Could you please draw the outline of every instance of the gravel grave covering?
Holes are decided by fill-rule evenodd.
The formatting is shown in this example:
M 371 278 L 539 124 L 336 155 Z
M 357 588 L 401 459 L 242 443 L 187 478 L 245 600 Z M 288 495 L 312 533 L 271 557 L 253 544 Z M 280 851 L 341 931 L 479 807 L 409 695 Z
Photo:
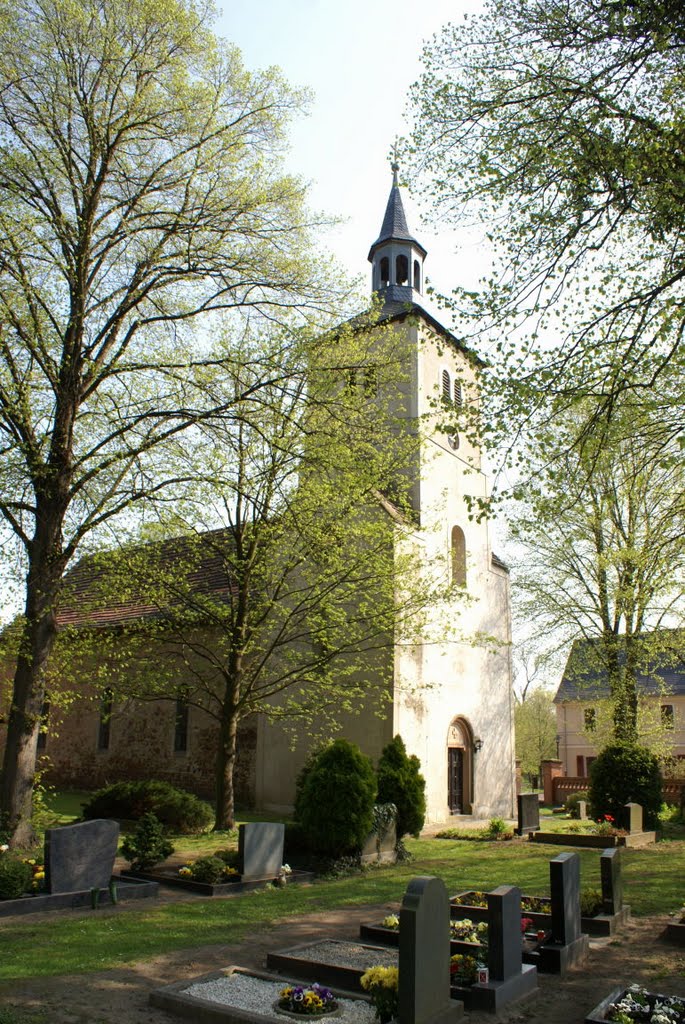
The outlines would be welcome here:
M 299 947 L 295 950 L 286 951 L 300 960 L 304 960 L 363 970 L 371 966 L 398 966 L 398 952 L 394 949 L 382 949 L 375 946 L 371 954 L 368 946 L 359 943 L 339 941 L 335 942 L 320 941 L 307 947 Z
M 283 1021 L 284 1017 L 274 1010 L 273 1005 L 288 982 L 272 982 L 238 973 L 211 981 L 193 984 L 183 991 L 186 995 L 207 1000 Z M 375 1020 L 375 1011 L 371 1004 L 362 1000 L 338 999 L 340 1013 L 333 1019 L 351 1024 L 372 1024 Z

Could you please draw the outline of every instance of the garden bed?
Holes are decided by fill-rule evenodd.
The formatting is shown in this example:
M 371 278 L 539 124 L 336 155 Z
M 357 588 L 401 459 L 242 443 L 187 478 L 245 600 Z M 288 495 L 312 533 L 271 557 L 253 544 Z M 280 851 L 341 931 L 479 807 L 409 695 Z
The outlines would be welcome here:
M 120 878 L 126 880 L 141 880 L 153 882 L 163 885 L 186 890 L 204 896 L 220 896 L 236 894 L 247 891 L 264 888 L 275 883 L 275 878 L 249 879 L 243 880 L 241 876 L 237 875 L 230 881 L 213 884 L 200 882 L 186 877 L 180 876 L 177 871 L 139 871 L 127 870 L 120 873 Z M 296 870 L 292 870 L 291 874 L 280 876 L 284 884 L 303 883 L 311 883 L 315 877 L 314 873 Z
M 581 916 L 581 931 L 592 936 L 608 936 L 613 934 L 617 927 L 627 922 L 630 916 L 630 908 L 625 905 L 619 914 L 611 915 L 600 913 L 591 917 Z M 551 930 L 551 901 L 549 897 L 521 896 L 521 916 L 531 919 L 536 928 L 547 931 Z M 456 898 L 462 900 L 469 897 L 478 895 L 479 890 L 472 890 L 458 894 L 450 899 L 452 918 L 468 917 L 476 921 L 487 921 L 488 915 L 487 906 L 480 906 L 469 903 L 455 903 Z M 529 909 L 526 903 L 534 900 L 534 905 L 550 909 Z
M 669 922 L 666 927 L 665 934 L 666 938 L 678 945 L 685 946 L 685 922 L 681 920 L 677 921 Z
M 96 907 L 113 904 L 109 888 L 98 889 L 97 897 L 89 890 L 53 894 L 45 893 L 27 894 L 16 899 L 8 899 L 0 900 L 0 917 L 28 914 L 47 911 L 70 909 L 93 906 L 94 898 Z M 158 897 L 159 888 L 155 881 L 132 878 L 127 880 L 114 875 L 113 880 L 116 884 L 116 902 Z
M 374 966 L 397 966 L 398 956 L 397 951 L 386 948 L 347 941 L 328 940 L 294 947 L 276 952 L 267 952 L 266 963 L 267 969 L 304 980 L 318 982 L 332 988 L 341 988 L 354 993 L 362 993 L 360 979 L 367 969 Z
M 674 997 L 649 992 L 635 985 L 629 988 L 621 987 L 615 989 L 592 1010 L 585 1018 L 585 1024 L 603 1024 L 614 1019 L 610 1011 L 615 1004 L 620 1003 L 624 1015 L 637 1022 L 649 1022 L 657 1004 L 670 1005 L 673 1012 L 668 1014 L 667 1018 L 671 1024 L 685 1024 L 685 1005 L 680 997 Z M 647 1002 L 644 1008 L 632 1000 L 641 998 Z M 676 1010 L 671 1006 L 674 1002 L 680 1005 L 680 1009 Z
M 399 930 L 384 927 L 380 925 L 374 925 L 360 924 L 360 935 L 361 939 L 395 948 L 399 947 Z M 476 957 L 482 948 L 481 944 L 457 939 L 450 938 L 450 955 L 463 954 Z
M 633 848 L 645 847 L 656 842 L 656 832 L 631 833 L 625 836 L 604 836 L 592 834 L 556 832 L 533 832 L 528 835 L 529 841 L 548 844 L 601 849 L 623 846 Z

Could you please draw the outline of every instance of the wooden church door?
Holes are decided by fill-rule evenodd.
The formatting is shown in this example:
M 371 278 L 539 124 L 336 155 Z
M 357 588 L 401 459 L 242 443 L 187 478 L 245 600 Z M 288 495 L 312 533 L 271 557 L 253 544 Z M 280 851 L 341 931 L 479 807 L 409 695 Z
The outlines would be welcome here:
M 463 748 L 450 747 L 448 750 L 448 804 L 450 813 L 462 813 L 464 798 L 463 790 L 464 778 L 464 752 Z

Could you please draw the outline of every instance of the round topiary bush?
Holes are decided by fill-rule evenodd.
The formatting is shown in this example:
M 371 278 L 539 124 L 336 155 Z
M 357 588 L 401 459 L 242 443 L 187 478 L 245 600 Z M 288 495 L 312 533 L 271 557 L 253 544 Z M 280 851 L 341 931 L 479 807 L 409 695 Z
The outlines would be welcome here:
M 182 834 L 190 834 L 202 831 L 213 821 L 214 815 L 210 805 L 193 794 L 176 788 L 163 781 L 148 780 L 129 782 L 118 782 L 97 791 L 83 807 L 83 817 L 88 820 L 99 818 L 113 818 L 119 820 L 138 821 L 146 814 L 151 812 L 166 828 Z
M 376 792 L 376 778 L 371 761 L 355 745 L 339 738 L 317 754 L 310 764 L 301 784 L 297 808 L 299 820 L 312 850 L 325 857 L 338 857 L 358 852 L 372 829 L 373 809 Z
M 662 798 L 662 777 L 658 759 L 651 751 L 642 746 L 616 743 L 606 747 L 591 765 L 589 795 L 593 816 L 599 819 L 610 814 L 618 824 L 623 819 L 625 803 L 634 802 L 642 806 L 644 813 L 644 829 L 651 830 L 657 827 Z
M 165 836 L 160 821 L 151 813 L 146 813 L 139 821 L 133 834 L 125 838 L 121 845 L 121 851 L 124 857 L 131 862 L 133 870 L 145 870 L 153 867 L 163 861 L 174 852 L 174 847 Z
M 33 874 L 31 865 L 13 856 L 5 854 L 0 854 L 0 899 L 15 899 L 30 891 Z
M 382 751 L 377 770 L 379 803 L 393 803 L 397 809 L 397 836 L 399 840 L 406 833 L 417 837 L 424 825 L 426 809 L 425 790 L 426 783 L 420 771 L 420 763 L 417 757 L 407 755 L 405 746 L 401 736 L 397 735 Z

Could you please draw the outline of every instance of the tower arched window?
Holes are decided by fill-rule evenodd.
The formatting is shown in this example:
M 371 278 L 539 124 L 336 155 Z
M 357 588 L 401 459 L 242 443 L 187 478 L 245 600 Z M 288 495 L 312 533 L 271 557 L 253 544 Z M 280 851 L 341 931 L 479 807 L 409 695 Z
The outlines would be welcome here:
M 421 292 L 421 284 L 420 265 L 418 260 L 414 260 L 413 267 L 413 288 L 417 291 Z
M 380 273 L 380 287 L 388 287 L 390 275 L 389 268 L 389 259 L 387 256 L 381 258 L 379 267 Z
M 463 530 L 458 525 L 452 526 L 451 537 L 451 580 L 453 584 L 466 587 L 466 549 L 465 536 Z
M 459 408 L 463 407 L 463 391 L 461 382 L 455 379 L 454 383 L 453 392 L 453 398 L 455 406 Z
M 409 269 L 407 255 L 399 255 L 396 259 L 396 285 L 407 285 L 409 278 Z
M 450 403 L 452 398 L 451 383 L 450 375 L 448 370 L 444 369 L 442 371 L 441 378 L 442 398 L 445 403 Z

